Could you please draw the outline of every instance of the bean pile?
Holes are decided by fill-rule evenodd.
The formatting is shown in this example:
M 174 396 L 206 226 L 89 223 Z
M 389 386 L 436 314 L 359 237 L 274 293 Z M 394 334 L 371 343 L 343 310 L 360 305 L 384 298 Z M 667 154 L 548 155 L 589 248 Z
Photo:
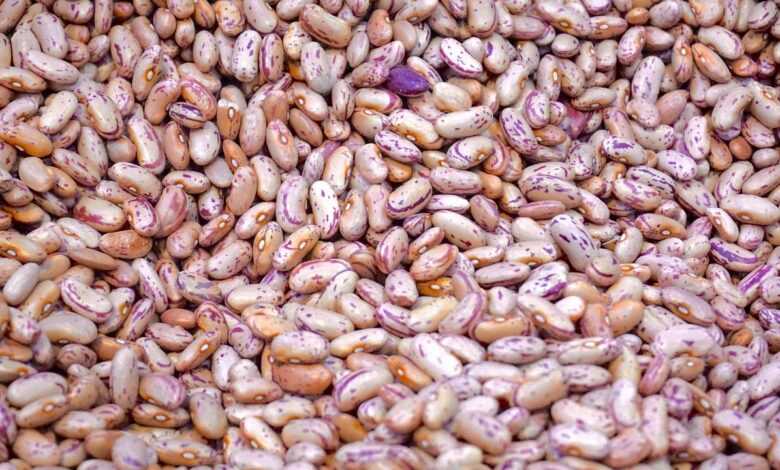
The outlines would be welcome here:
M 0 15 L 0 470 L 30 469 L 445 470 L 689 470 L 780 470 L 780 75 L 780 0 L 215 0 L 2 0 Z

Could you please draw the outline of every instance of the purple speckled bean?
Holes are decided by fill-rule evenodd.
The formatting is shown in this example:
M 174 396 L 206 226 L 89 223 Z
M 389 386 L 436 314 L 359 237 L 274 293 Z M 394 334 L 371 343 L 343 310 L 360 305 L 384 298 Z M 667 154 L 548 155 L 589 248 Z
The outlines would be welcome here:
M 155 309 L 159 314 L 166 309 L 168 305 L 168 298 L 165 292 L 165 288 L 158 274 L 151 263 L 144 259 L 137 259 L 133 261 L 132 266 L 139 275 L 139 282 L 141 294 L 146 297 L 152 300 Z
M 293 291 L 305 294 L 318 291 L 325 287 L 335 276 L 342 272 L 351 270 L 350 265 L 342 260 L 334 259 L 328 260 L 313 260 L 302 263 L 295 267 L 289 275 L 288 284 Z
M 549 438 L 551 451 L 556 455 L 561 457 L 569 455 L 591 459 L 601 459 L 607 456 L 609 449 L 609 439 L 604 435 L 597 431 L 589 429 L 582 425 L 573 423 L 556 425 L 551 428 Z
M 429 334 L 419 334 L 411 340 L 409 347 L 409 356 L 412 361 L 430 376 L 436 379 L 449 378 L 456 377 L 462 373 L 463 367 L 460 361 Z
M 309 200 L 314 216 L 314 222 L 321 228 L 321 238 L 328 239 L 334 236 L 338 230 L 340 217 L 340 209 L 337 196 L 330 185 L 326 182 L 322 181 L 316 181 L 309 187 Z
M 631 90 L 632 96 L 640 98 L 652 103 L 657 101 L 658 96 L 664 71 L 664 66 L 662 61 L 656 56 L 648 56 L 641 60 L 636 70 L 631 83 Z
M 305 224 L 305 219 L 308 197 L 308 185 L 302 177 L 291 177 L 283 182 L 279 190 L 276 203 L 276 220 L 283 229 L 288 232 L 292 232 Z
M 75 278 L 65 278 L 61 284 L 60 289 L 62 300 L 75 312 L 97 323 L 107 320 L 113 308 L 111 302 L 106 296 L 84 284 Z
M 491 454 L 501 454 L 506 448 L 511 440 L 511 436 L 505 424 L 495 418 L 480 412 L 470 412 L 464 411 L 457 414 L 453 421 L 453 432 L 458 436 Z
M 765 301 L 771 303 L 777 303 L 780 299 L 780 277 L 776 276 L 764 279 L 762 283 L 759 287 L 760 293 L 761 298 Z
M 717 238 L 711 239 L 711 255 L 721 264 L 729 269 L 745 272 L 751 271 L 759 265 L 761 261 L 755 254 L 735 244 L 726 242 Z
M 443 319 L 439 325 L 438 331 L 442 333 L 457 334 L 464 334 L 479 320 L 486 309 L 486 300 L 483 294 L 476 292 L 471 292 L 464 295 L 459 301 L 456 307 Z
M 685 324 L 680 324 L 667 329 L 661 332 L 654 337 L 651 345 L 652 350 L 667 357 L 672 357 L 684 352 L 696 356 L 704 356 L 715 347 L 715 341 L 706 329 L 700 326 Z
M 397 227 L 389 230 L 384 237 L 381 242 L 377 245 L 375 258 L 379 269 L 383 272 L 388 273 L 399 267 L 404 258 L 409 247 L 409 238 L 406 231 Z
M 519 110 L 512 108 L 506 108 L 501 112 L 500 119 L 501 127 L 510 145 L 516 150 L 522 154 L 532 154 L 537 148 L 538 144 L 530 126 Z
M 454 139 L 468 137 L 478 135 L 487 129 L 490 124 L 494 121 L 493 110 L 486 106 L 474 106 L 468 109 L 452 111 L 442 115 L 437 118 L 434 123 L 435 131 L 442 137 Z
M 387 213 L 391 218 L 398 219 L 405 218 L 418 212 L 427 204 L 431 197 L 433 190 L 429 181 L 423 178 L 412 178 L 392 192 L 387 199 L 386 207 Z
M 520 287 L 518 292 L 521 294 L 530 294 L 539 296 L 549 300 L 557 300 L 562 295 L 566 285 L 567 266 L 563 263 L 559 262 L 544 264 L 532 270 L 525 282 Z
M 384 154 L 402 163 L 419 163 L 422 157 L 420 150 L 409 140 L 389 130 L 383 130 L 374 135 L 374 142 Z
M 678 180 L 683 181 L 694 179 L 697 172 L 696 163 L 692 158 L 673 150 L 666 150 L 657 153 L 658 161 L 658 169 L 670 175 Z
M 527 95 L 524 108 L 524 114 L 529 124 L 534 128 L 541 128 L 548 124 L 550 119 L 550 101 L 548 96 L 537 90 L 533 90 Z
M 723 297 L 717 296 L 710 301 L 715 317 L 715 323 L 721 328 L 727 331 L 733 331 L 738 329 L 743 326 L 746 318 L 746 313 L 744 309 L 732 303 Z
M 554 217 L 550 224 L 550 232 L 556 242 L 567 255 L 572 265 L 576 269 L 581 271 L 585 269 L 594 255 L 595 255 L 596 245 L 590 235 L 581 224 L 574 218 L 568 215 L 561 215 Z
M 466 138 L 458 141 L 451 146 L 447 151 L 447 161 L 452 168 L 465 170 L 476 166 L 493 155 L 495 151 L 495 144 L 491 139 L 483 136 L 475 136 Z
M 383 385 L 392 382 L 393 377 L 387 369 L 381 368 L 375 368 L 373 369 L 362 369 L 349 373 L 335 382 L 333 389 L 333 396 L 339 409 L 343 411 L 349 411 L 355 408 L 361 403 L 375 396 Z
M 425 467 L 418 456 L 410 449 L 406 446 L 377 443 L 371 443 L 355 442 L 343 446 L 336 452 L 335 459 L 346 468 L 351 468 L 354 466 L 363 466 L 376 461 L 388 459 L 392 461 L 396 460 L 415 470 L 420 470 Z
M 766 452 L 771 444 L 771 439 L 769 434 L 765 429 L 763 423 L 753 418 L 749 415 L 739 410 L 722 410 L 715 414 L 712 419 L 712 423 L 714 430 L 729 437 L 729 439 L 735 442 L 739 447 L 748 452 L 760 455 Z
M 666 197 L 672 197 L 675 190 L 675 182 L 673 177 L 657 169 L 646 166 L 634 166 L 629 169 L 626 174 L 626 178 L 641 182 L 652 186 L 659 191 Z
M 0 403 L 0 443 L 9 444 L 15 441 L 17 434 L 17 425 L 14 416 L 8 406 L 4 403 Z
M 458 40 L 451 38 L 446 38 L 441 42 L 440 51 L 441 59 L 458 74 L 465 77 L 475 77 L 480 75 L 483 71 L 482 64 L 472 57 Z

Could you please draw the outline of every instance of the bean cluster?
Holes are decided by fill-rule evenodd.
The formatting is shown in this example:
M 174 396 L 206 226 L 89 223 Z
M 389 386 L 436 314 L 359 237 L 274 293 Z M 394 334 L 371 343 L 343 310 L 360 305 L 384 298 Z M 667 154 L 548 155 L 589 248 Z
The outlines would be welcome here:
M 780 79 L 780 0 L 62 0 L 2 0 L 0 18 L 0 470 L 173 470 L 178 468 L 256 470 L 780 470 Z

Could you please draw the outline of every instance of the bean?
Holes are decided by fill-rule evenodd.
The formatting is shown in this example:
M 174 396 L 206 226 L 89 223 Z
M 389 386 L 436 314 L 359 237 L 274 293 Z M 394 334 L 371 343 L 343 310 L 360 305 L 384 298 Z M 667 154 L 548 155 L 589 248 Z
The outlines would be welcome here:
M 334 385 L 334 397 L 340 410 L 347 411 L 354 409 L 360 403 L 378 393 L 378 388 L 385 384 L 393 382 L 392 375 L 385 369 L 362 369 L 344 376 L 337 381 Z
M 769 443 L 768 435 L 761 428 L 760 424 L 755 422 L 752 418 L 736 410 L 724 410 L 713 416 L 713 426 L 717 432 L 727 435 L 729 439 L 733 440 L 743 449 L 748 452 L 758 454 L 763 454 L 768 449 Z
M 227 418 L 224 410 L 221 406 L 211 395 L 204 393 L 199 393 L 190 398 L 190 413 L 195 427 L 203 436 L 216 439 L 224 436 L 227 430 Z
M 455 418 L 453 422 L 453 431 L 459 436 L 489 453 L 496 454 L 502 454 L 510 440 L 509 433 L 505 426 L 496 419 L 479 412 L 469 412 L 465 411 L 459 413 Z
M 121 348 L 114 357 L 111 364 L 111 385 L 112 397 L 115 402 L 127 409 L 132 408 L 137 399 L 139 385 L 139 381 L 136 369 L 134 353 L 131 348 Z
M 115 441 L 111 455 L 112 460 L 115 465 L 120 468 L 134 468 L 132 469 L 144 468 L 147 462 L 155 460 L 156 456 L 153 451 L 141 438 L 130 435 L 124 435 Z

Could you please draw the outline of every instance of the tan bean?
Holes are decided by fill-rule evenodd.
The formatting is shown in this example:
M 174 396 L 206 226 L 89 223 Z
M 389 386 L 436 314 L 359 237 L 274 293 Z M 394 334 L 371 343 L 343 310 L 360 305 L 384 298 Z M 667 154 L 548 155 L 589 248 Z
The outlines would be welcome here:
M 321 7 L 317 5 L 307 5 L 302 10 L 300 14 L 301 24 L 306 31 L 320 41 L 332 47 L 346 47 L 351 36 L 348 24 L 343 20 L 330 14 Z

